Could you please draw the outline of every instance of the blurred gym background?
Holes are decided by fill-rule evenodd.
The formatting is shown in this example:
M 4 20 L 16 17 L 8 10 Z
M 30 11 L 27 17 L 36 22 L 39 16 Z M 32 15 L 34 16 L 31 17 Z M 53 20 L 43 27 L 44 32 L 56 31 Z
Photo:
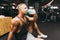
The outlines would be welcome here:
M 39 18 L 40 22 L 60 22 L 60 4 L 59 6 L 60 2 L 59 3 L 60 0 L 54 0 L 53 3 L 52 3 L 50 8 L 46 8 L 45 11 L 46 12 L 48 13 L 44 13 L 41 9 L 43 9 L 41 7 L 46 4 L 50 2 L 52 0 L 32 0 L 34 1 L 30 0 L 0 0 L 0 15 L 2 15 L 14 17 L 17 15 L 17 8 L 16 8 L 19 3 L 23 2 L 27 4 L 29 8 L 29 6 L 34 6 L 37 12 L 37 14 Z M 48 10 L 48 11 L 47 12 L 47 10 Z M 48 15 L 47 16 L 47 14 L 48 14 Z

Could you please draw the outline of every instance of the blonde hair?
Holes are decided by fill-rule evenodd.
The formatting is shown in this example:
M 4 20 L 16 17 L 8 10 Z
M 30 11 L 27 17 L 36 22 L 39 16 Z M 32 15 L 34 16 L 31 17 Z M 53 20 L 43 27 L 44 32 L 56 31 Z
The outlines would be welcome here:
M 20 3 L 19 5 L 18 3 L 17 9 L 20 9 L 20 6 L 25 5 L 27 4 L 24 3 Z

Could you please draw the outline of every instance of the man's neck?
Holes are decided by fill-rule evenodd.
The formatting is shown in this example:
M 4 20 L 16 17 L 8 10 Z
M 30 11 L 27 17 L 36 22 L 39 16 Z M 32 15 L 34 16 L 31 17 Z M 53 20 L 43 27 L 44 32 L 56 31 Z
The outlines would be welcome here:
M 26 16 L 21 13 L 19 13 L 18 16 L 24 23 L 25 21 L 25 17 L 23 16 Z
M 21 18 L 25 18 L 24 17 L 23 13 L 19 12 L 18 16 Z

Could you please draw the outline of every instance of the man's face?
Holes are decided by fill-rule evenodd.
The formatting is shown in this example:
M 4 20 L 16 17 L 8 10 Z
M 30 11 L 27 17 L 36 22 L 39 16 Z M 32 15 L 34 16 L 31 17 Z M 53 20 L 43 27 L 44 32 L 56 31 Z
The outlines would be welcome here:
M 24 4 L 23 3 L 20 7 L 20 11 L 24 14 L 27 14 L 27 10 L 28 10 L 27 6 Z

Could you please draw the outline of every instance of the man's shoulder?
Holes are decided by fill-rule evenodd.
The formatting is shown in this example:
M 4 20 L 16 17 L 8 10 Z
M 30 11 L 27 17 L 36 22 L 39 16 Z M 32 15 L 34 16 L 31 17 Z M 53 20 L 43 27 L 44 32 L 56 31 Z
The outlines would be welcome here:
M 11 22 L 13 24 L 19 24 L 20 23 L 18 17 L 17 19 L 16 17 L 12 19 Z

